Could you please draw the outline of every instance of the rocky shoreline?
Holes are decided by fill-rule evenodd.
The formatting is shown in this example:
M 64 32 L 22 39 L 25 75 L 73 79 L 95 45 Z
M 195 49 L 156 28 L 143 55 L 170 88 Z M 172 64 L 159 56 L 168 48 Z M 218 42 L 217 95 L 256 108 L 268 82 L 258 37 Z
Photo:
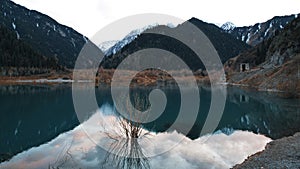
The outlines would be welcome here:
M 233 169 L 299 169 L 300 167 L 300 131 L 292 136 L 286 137 L 276 140 L 273 141 L 267 144 L 265 150 L 262 151 L 248 157 L 244 162 L 233 167 Z

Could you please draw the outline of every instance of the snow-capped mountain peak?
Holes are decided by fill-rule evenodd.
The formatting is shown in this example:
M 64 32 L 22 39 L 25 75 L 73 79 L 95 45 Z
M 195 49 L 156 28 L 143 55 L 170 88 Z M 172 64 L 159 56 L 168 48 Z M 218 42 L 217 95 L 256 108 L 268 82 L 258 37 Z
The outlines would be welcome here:
M 111 41 L 102 42 L 102 43 L 98 45 L 101 50 L 106 54 L 104 55 L 109 55 L 114 54 L 124 47 L 126 45 L 133 41 L 136 38 L 142 33 L 148 29 L 150 29 L 159 25 L 156 23 L 154 24 L 152 24 L 139 29 L 136 29 L 132 31 L 128 34 L 121 40 L 117 40 Z
M 236 26 L 231 22 L 228 22 L 224 23 L 221 27 L 221 29 L 226 30 L 224 31 L 229 31 L 233 30 Z
M 293 15 L 281 16 L 277 16 L 273 17 L 273 18 L 261 23 L 257 23 L 251 26 L 249 26 L 237 27 L 232 30 L 226 31 L 225 29 L 226 32 L 232 34 L 235 38 L 243 41 L 252 46 L 254 46 L 260 43 L 264 40 L 268 39 L 273 36 L 281 30 L 289 23 L 293 20 L 295 19 L 298 14 L 291 14 Z
M 112 47 L 117 43 L 120 41 L 116 40 L 112 40 L 110 41 L 106 41 L 99 44 L 98 46 L 101 50 L 104 54 L 105 53 Z

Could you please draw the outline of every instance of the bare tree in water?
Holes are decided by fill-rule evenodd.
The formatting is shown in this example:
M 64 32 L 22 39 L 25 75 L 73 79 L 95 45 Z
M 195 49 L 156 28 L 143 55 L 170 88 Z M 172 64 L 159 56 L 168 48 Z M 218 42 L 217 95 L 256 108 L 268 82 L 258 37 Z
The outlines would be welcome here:
M 150 133 L 151 132 L 145 132 L 142 127 L 142 122 L 144 117 L 137 117 L 134 111 L 138 110 L 142 110 L 146 108 L 149 104 L 148 100 L 135 93 L 132 100 L 132 106 L 137 109 L 130 110 L 129 104 L 131 104 L 130 97 L 124 99 L 125 107 L 124 105 L 124 110 L 129 113 L 130 119 L 125 118 L 120 116 L 118 117 L 115 125 L 118 132 L 111 133 L 107 132 L 105 133 L 108 138 L 112 140 L 106 155 L 102 164 L 102 168 L 132 169 L 150 169 L 149 159 L 144 155 L 141 146 L 139 145 L 139 141 L 143 136 L 146 140 Z M 134 118 L 134 121 L 130 120 Z
M 73 137 L 71 141 L 72 142 L 67 142 L 65 143 L 67 144 L 63 145 L 63 149 L 58 154 L 57 158 L 54 162 L 54 163 L 48 165 L 48 169 L 56 169 L 69 168 L 76 169 L 77 163 L 73 158 L 72 154 L 70 150 L 72 146 L 74 139 L 73 141 Z

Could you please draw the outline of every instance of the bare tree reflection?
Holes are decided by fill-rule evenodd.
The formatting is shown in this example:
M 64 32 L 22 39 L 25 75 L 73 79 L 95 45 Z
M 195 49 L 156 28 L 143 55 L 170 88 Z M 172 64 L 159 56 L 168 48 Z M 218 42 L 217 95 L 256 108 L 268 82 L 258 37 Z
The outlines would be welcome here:
M 59 152 L 56 160 L 53 164 L 49 164 L 48 167 L 48 169 L 54 169 L 69 168 L 73 168 L 75 169 L 77 165 L 77 162 L 74 160 L 70 149 L 71 149 L 73 142 L 74 141 L 72 137 L 72 139 L 69 143 L 67 140 L 65 145 L 61 145 L 63 146 L 63 149 Z
M 129 169 L 150 169 L 149 159 L 145 156 L 141 147 L 139 144 L 139 139 L 148 139 L 148 136 L 150 136 L 150 132 L 146 132 L 142 127 L 142 121 L 141 117 L 134 117 L 134 122 L 129 119 L 119 116 L 117 119 L 114 129 L 119 131 L 115 132 L 105 132 L 105 135 L 112 141 L 105 157 L 102 164 L 102 168 L 106 168 Z M 128 105 L 132 103 L 135 108 L 139 110 L 143 110 L 149 106 L 149 102 L 143 97 L 136 92 L 133 96 L 132 100 L 129 98 L 124 99 L 126 111 L 130 113 L 131 118 L 135 110 L 130 110 Z
M 111 146 L 108 152 L 107 153 L 105 158 L 103 162 L 102 168 L 113 167 L 113 168 L 122 169 L 150 169 L 149 159 L 145 156 L 144 155 L 140 146 L 137 139 L 122 139 L 120 140 L 116 140 Z

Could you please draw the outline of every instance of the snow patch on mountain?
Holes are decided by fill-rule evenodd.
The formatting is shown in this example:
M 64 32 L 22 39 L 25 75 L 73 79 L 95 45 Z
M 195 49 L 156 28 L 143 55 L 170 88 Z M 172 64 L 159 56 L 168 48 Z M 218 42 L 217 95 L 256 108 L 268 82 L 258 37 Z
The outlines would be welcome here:
M 132 31 L 121 40 L 119 41 L 105 52 L 106 55 L 109 55 L 117 53 L 118 51 L 131 42 L 135 39 L 142 33 L 148 29 L 154 28 L 155 27 L 159 25 L 156 23 L 154 24 L 152 24 L 139 29 L 134 30 Z
M 283 27 L 284 26 L 280 25 L 280 29 L 283 29 Z
M 82 37 L 86 44 L 88 41 L 87 36 L 86 38 L 83 34 Z
M 264 36 L 265 38 L 267 36 L 270 29 L 270 27 L 265 31 Z
M 249 43 L 251 37 L 251 33 L 250 32 L 247 34 L 247 38 L 246 43 Z
M 16 32 L 15 30 L 18 41 L 20 38 L 20 36 L 17 30 Z
M 165 26 L 168 26 L 170 28 L 175 28 L 176 27 L 173 23 L 169 23 Z
M 124 39 L 119 40 L 115 40 L 105 41 L 99 44 L 98 47 L 103 51 L 106 56 L 111 55 L 116 53 L 125 46 L 130 43 L 146 30 L 151 29 L 155 27 L 159 26 L 158 22 L 153 24 L 149 25 L 132 31 L 123 38 Z M 178 25 L 174 25 L 173 23 L 167 23 L 166 26 L 170 28 L 174 28 Z
M 74 48 L 76 47 L 75 40 L 74 38 L 71 38 L 71 42 Z
M 243 34 L 242 39 L 242 41 L 245 41 L 245 36 Z
M 228 22 L 224 23 L 221 27 L 221 29 L 226 30 L 224 31 L 229 31 L 233 30 L 236 26 L 231 22 Z
M 271 22 L 269 26 L 269 28 L 272 28 L 273 27 L 273 23 Z
M 58 29 L 59 32 L 62 37 L 66 37 L 66 33 L 60 29 Z
M 118 42 L 120 41 L 117 40 L 113 40 L 109 41 L 106 41 L 99 44 L 98 47 L 100 48 L 103 53 L 105 53 Z
M 229 23 L 225 23 L 221 28 L 226 32 L 231 34 L 238 39 L 240 39 L 248 44 L 252 46 L 254 46 L 260 43 L 265 39 L 267 39 L 273 36 L 276 31 L 279 30 L 283 29 L 286 25 L 294 19 L 295 19 L 296 15 L 292 14 L 294 15 L 284 16 L 277 16 L 272 18 L 265 22 L 254 24 L 256 25 L 231 28 L 231 24 Z
M 15 30 L 16 28 L 16 26 L 14 22 L 12 24 L 13 29 Z

